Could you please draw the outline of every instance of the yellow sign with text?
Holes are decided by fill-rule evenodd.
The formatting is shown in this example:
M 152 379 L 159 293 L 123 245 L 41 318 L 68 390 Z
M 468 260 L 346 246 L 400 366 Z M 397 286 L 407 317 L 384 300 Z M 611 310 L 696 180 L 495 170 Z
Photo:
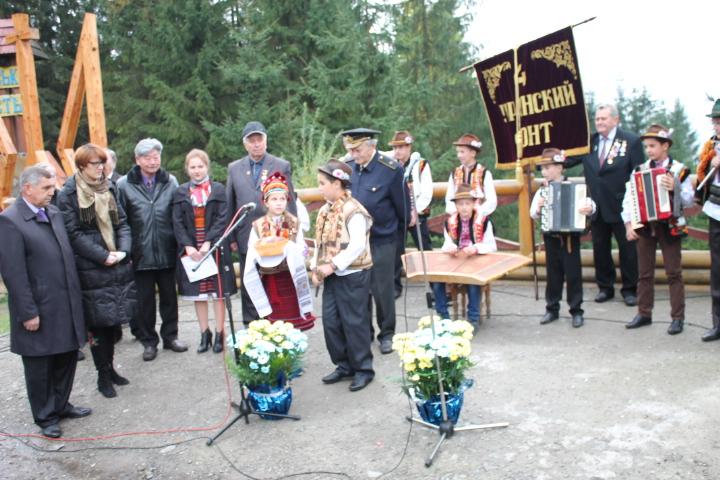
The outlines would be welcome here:
M 10 95 L 0 95 L 0 117 L 19 116 L 23 114 L 23 109 L 22 102 L 20 94 L 14 94 Z
M 15 88 L 19 87 L 17 67 L 14 66 L 10 67 L 0 67 L 0 88 Z

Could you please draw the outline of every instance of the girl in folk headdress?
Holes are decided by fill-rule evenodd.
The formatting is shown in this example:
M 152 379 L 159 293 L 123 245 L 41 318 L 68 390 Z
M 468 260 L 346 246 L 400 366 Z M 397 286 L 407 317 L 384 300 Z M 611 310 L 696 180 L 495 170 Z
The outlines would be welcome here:
M 305 264 L 305 243 L 298 219 L 287 211 L 289 196 L 289 186 L 284 176 L 279 172 L 274 172 L 262 184 L 263 197 L 267 214 L 253 222 L 249 238 L 248 251 L 244 274 L 245 285 L 260 316 L 271 321 L 284 321 L 292 323 L 300 330 L 306 330 L 313 327 L 315 318 L 312 314 L 312 299 Z

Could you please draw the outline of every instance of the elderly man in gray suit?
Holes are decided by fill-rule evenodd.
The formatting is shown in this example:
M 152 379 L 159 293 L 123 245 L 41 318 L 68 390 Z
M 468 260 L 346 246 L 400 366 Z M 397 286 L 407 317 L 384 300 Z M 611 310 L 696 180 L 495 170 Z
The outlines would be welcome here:
M 75 264 L 75 257 L 68 238 L 62 216 L 58 209 L 50 204 L 55 188 L 55 177 L 45 167 L 36 165 L 26 168 L 20 176 L 21 198 L 0 214 L 0 235 L 3 245 L 0 249 L 0 273 L 9 293 L 10 329 L 10 351 L 22 356 L 28 398 L 35 423 L 42 429 L 41 434 L 55 439 L 63 435 L 58 422 L 64 418 L 79 418 L 91 414 L 90 408 L 73 406 L 69 401 L 77 364 L 77 351 L 86 341 L 86 331 L 83 314 L 81 288 Z
M 295 195 L 291 177 L 292 173 L 290 162 L 267 153 L 267 131 L 261 122 L 251 121 L 246 124 L 243 130 L 243 143 L 248 155 L 231 163 L 228 167 L 227 191 L 229 212 L 233 215 L 241 207 L 251 202 L 256 203 L 256 208 L 250 211 L 246 219 L 235 231 L 235 246 L 239 252 L 240 264 L 240 272 L 244 271 L 251 225 L 253 221 L 265 215 L 266 211 L 263 201 L 261 186 L 266 179 L 275 172 L 279 172 L 286 177 L 290 190 L 288 209 L 293 215 L 298 215 L 294 200 Z M 243 316 L 243 323 L 247 325 L 251 321 L 258 319 L 258 315 L 244 285 L 242 285 L 241 292 Z

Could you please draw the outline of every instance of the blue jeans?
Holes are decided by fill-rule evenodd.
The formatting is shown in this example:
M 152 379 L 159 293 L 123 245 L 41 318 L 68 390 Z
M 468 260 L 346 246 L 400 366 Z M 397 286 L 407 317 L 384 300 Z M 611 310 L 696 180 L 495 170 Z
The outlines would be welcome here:
M 468 302 L 467 309 L 467 320 L 472 323 L 479 323 L 480 315 L 481 289 L 480 285 L 466 285 Z M 435 299 L 435 311 L 443 318 L 450 318 L 448 310 L 448 302 L 445 283 L 433 283 L 431 284 Z

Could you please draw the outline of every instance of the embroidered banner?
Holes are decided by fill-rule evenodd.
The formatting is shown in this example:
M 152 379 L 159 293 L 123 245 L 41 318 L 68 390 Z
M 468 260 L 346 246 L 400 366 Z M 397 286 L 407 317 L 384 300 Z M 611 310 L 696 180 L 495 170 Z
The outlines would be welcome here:
M 522 146 L 521 160 L 522 166 L 538 160 L 544 148 L 553 147 L 563 149 L 569 156 L 589 153 L 589 129 L 576 51 L 571 26 L 530 42 L 517 48 L 520 126 L 517 134 Z M 496 167 L 502 169 L 515 168 L 517 156 L 515 137 L 516 132 L 515 69 L 514 50 L 510 50 L 474 65 L 496 147 Z

